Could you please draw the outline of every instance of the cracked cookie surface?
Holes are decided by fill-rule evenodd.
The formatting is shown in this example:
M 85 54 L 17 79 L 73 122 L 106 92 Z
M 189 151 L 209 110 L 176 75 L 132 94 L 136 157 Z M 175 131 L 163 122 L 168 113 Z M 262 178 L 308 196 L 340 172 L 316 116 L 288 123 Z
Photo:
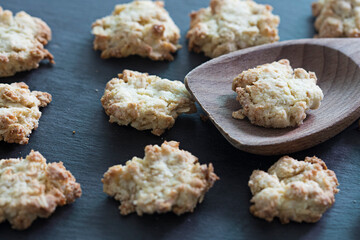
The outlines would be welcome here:
M 0 77 L 5 77 L 14 75 L 17 72 L 38 68 L 40 60 L 48 59 L 50 63 L 54 63 L 53 58 L 49 51 L 43 47 L 51 40 L 51 31 L 47 24 L 39 18 L 33 17 L 23 11 L 20 12 L 13 16 L 12 12 L 8 10 L 3 10 L 0 6 Z
M 152 129 L 152 133 L 159 136 L 164 133 L 165 129 L 169 129 L 174 125 L 176 117 L 183 113 L 192 113 L 196 112 L 196 107 L 193 99 L 190 94 L 186 89 L 183 83 L 179 81 L 171 81 L 166 79 L 162 79 L 156 76 L 129 70 L 124 70 L 123 73 L 118 75 L 118 78 L 114 78 L 107 83 L 105 91 L 101 101 L 107 115 L 110 115 L 110 122 L 115 122 L 121 125 L 130 125 L 139 130 L 147 130 Z
M 271 13 L 272 6 L 259 4 L 253 1 L 231 0 L 210 0 L 210 7 L 201 9 L 199 11 L 191 13 L 191 19 L 190 28 L 187 34 L 189 41 L 189 49 L 198 52 L 204 52 L 205 55 L 212 58 L 234 51 L 248 47 L 274 42 L 279 40 L 278 32 L 277 28 L 281 19 Z
M 39 217 L 43 218 L 47 218 L 55 211 L 56 207 L 71 203 L 81 196 L 81 190 L 80 185 L 69 171 L 65 169 L 62 162 L 55 163 L 46 163 L 46 159 L 38 152 L 32 151 L 25 159 L 19 158 L 4 159 L 0 160 L 0 223 L 6 220 L 8 220 L 14 229 L 23 230 L 29 227 L 35 219 Z
M 102 50 L 101 57 L 104 58 L 116 57 L 120 58 L 132 55 L 138 55 L 143 57 L 147 57 L 153 60 L 173 60 L 173 55 L 181 46 L 177 44 L 180 37 L 180 31 L 164 8 L 164 3 L 160 1 L 135 1 L 127 4 L 116 5 L 115 9 L 111 15 L 95 21 L 92 26 L 92 32 L 95 36 L 94 45 L 94 50 Z
M 44 107 L 51 102 L 52 98 L 49 93 L 37 91 L 30 91 L 28 87 L 25 83 L 21 82 L 20 83 L 6 84 L 0 84 L 0 141 L 3 140 L 10 143 L 27 144 L 31 133 L 33 129 L 37 129 L 41 113 L 38 107 Z
M 306 117 L 306 111 L 309 109 L 317 109 L 320 105 L 323 95 L 322 91 L 316 83 L 317 79 L 315 73 L 307 71 L 301 68 L 294 69 L 290 66 L 290 62 L 286 59 L 282 59 L 277 62 L 261 65 L 255 68 L 244 71 L 233 80 L 232 88 L 237 94 L 237 99 L 243 108 L 232 113 L 232 117 L 242 119 L 246 117 L 254 124 L 259 126 L 276 128 L 295 127 L 301 125 Z
M 282 223 L 289 223 L 289 221 L 304 222 L 316 222 L 321 218 L 323 213 L 333 205 L 335 201 L 334 195 L 339 191 L 337 187 L 339 185 L 335 173 L 327 168 L 326 164 L 320 159 L 316 157 L 306 157 L 304 161 L 298 161 L 288 156 L 284 156 L 269 168 L 268 172 L 257 170 L 253 171 L 248 184 L 253 195 L 251 202 L 250 212 L 255 216 L 271 222 L 273 218 L 278 217 Z
M 207 166 L 206 164 L 200 165 L 197 158 L 190 153 L 179 149 L 179 143 L 174 141 L 165 142 L 161 146 L 155 145 L 148 145 L 145 149 L 145 156 L 143 159 L 135 157 L 125 163 L 127 165 L 117 165 L 109 168 L 102 180 L 104 187 L 104 192 L 121 202 L 119 209 L 122 215 L 126 215 L 136 211 L 138 215 L 158 213 L 163 213 L 171 211 L 178 215 L 188 212 L 192 212 L 198 203 L 202 202 L 206 193 L 213 185 L 218 178 L 213 171 L 213 167 L 211 163 Z
M 316 19 L 314 24 L 315 28 L 318 32 L 318 34 L 316 37 L 324 38 L 339 37 L 360 37 L 360 1 L 356 0 L 319 0 L 312 4 L 312 12 Z

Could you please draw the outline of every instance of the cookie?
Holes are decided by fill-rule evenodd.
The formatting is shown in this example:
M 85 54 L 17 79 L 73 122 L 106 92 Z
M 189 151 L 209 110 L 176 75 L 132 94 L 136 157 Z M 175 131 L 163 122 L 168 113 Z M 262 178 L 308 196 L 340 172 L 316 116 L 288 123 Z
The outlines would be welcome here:
M 320 105 L 323 95 L 322 91 L 318 85 L 316 85 L 317 79 L 315 73 L 307 71 L 301 68 L 294 69 L 290 66 L 290 62 L 286 59 L 282 59 L 277 62 L 261 65 L 255 68 L 244 71 L 233 80 L 232 88 L 237 94 L 237 99 L 243 108 L 233 113 L 233 118 L 242 119 L 246 117 L 250 120 L 252 124 L 269 128 L 276 128 L 295 127 L 301 125 L 306 117 L 306 111 L 309 109 L 317 109 Z
M 178 115 L 182 113 L 192 113 L 196 112 L 196 107 L 193 99 L 181 81 L 171 81 L 166 79 L 162 79 L 156 76 L 129 70 L 124 70 L 123 73 L 118 75 L 118 78 L 114 78 L 107 83 L 104 95 L 100 100 L 105 110 L 106 114 L 110 116 L 110 122 L 115 122 L 121 125 L 130 125 L 139 130 L 145 130 L 152 129 L 152 133 L 159 136 L 167 129 L 169 129 L 173 126 Z
M 143 57 L 147 57 L 153 60 L 173 60 L 172 53 L 175 53 L 181 46 L 177 44 L 180 37 L 180 31 L 164 8 L 164 3 L 160 1 L 136 1 L 126 4 L 116 5 L 112 15 L 96 20 L 92 26 L 92 32 L 95 36 L 94 45 L 94 50 L 102 50 L 101 57 L 105 58 L 115 57 L 120 58 L 127 57 L 131 55 L 138 55 Z
M 39 111 L 39 107 L 44 107 L 51 102 L 52 98 L 49 93 L 37 91 L 30 91 L 28 87 L 25 83 L 21 82 L 20 83 L 6 84 L 0 84 L 0 141 L 3 140 L 10 143 L 27 144 L 29 139 L 28 137 L 31 133 L 33 129 L 37 129 L 39 120 L 41 116 L 41 112 Z
M 314 26 L 318 33 L 317 37 L 323 38 L 340 37 L 360 37 L 360 1 L 356 0 L 319 0 L 312 4 L 312 12 L 316 19 Z
M 23 230 L 29 227 L 35 219 L 39 217 L 43 218 L 47 218 L 55 211 L 56 207 L 71 203 L 81 196 L 81 190 L 80 185 L 69 171 L 66 170 L 62 162 L 54 163 L 46 163 L 46 159 L 38 152 L 32 151 L 25 159 L 19 158 L 4 159 L 0 160 L 0 223 L 6 220 L 8 220 L 14 229 Z
M 34 69 L 39 67 L 39 62 L 44 59 L 48 59 L 50 63 L 54 63 L 53 58 L 49 51 L 43 47 L 51 40 L 51 31 L 47 24 L 39 18 L 33 17 L 22 11 L 13 16 L 12 12 L 8 10 L 3 10 L 0 6 L 0 77 L 5 77 L 14 75 L 17 72 Z
M 337 186 L 339 185 L 335 173 L 327 168 L 326 164 L 320 159 L 316 157 L 306 157 L 304 161 L 298 161 L 288 156 L 284 156 L 277 162 L 269 168 L 268 173 L 257 169 L 252 174 L 248 184 L 253 195 L 251 202 L 250 212 L 255 216 L 266 220 L 270 222 L 277 216 L 282 223 L 289 223 L 289 221 L 304 222 L 316 222 L 321 218 L 323 213 L 333 205 L 335 201 L 334 195 L 338 192 Z
M 202 202 L 205 194 L 213 185 L 215 181 L 219 179 L 213 171 L 213 167 L 211 163 L 207 166 L 206 164 L 200 165 L 197 158 L 190 153 L 179 149 L 179 143 L 174 141 L 165 142 L 161 146 L 155 145 L 148 145 L 145 149 L 145 156 L 143 159 L 135 157 L 125 163 L 127 165 L 117 165 L 109 168 L 102 179 L 104 192 L 121 202 L 119 209 L 122 216 L 135 212 L 140 216 L 144 214 L 163 213 L 171 211 L 178 215 L 188 212 L 192 212 L 198 203 Z
M 277 28 L 281 19 L 277 16 L 272 14 L 272 6 L 259 4 L 253 1 L 231 0 L 210 0 L 210 7 L 201 9 L 190 14 L 191 19 L 190 28 L 186 36 L 189 40 L 188 49 L 198 53 L 203 51 L 206 56 L 213 58 L 230 52 L 249 47 L 274 42 L 279 40 L 278 32 Z

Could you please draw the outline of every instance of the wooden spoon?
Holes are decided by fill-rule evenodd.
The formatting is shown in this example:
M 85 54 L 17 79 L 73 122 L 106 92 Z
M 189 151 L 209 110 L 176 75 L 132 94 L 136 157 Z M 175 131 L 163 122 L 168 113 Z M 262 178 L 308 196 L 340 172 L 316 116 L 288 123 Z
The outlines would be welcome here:
M 323 142 L 339 133 L 354 122 L 360 115 L 360 39 L 303 39 L 287 41 L 250 48 L 230 53 L 209 61 L 192 70 L 185 78 L 185 83 L 188 89 L 195 98 L 224 137 L 234 146 L 244 151 L 262 155 L 273 155 L 291 153 L 311 147 Z M 231 117 L 232 112 L 239 109 L 240 105 L 236 98 L 236 94 L 231 88 L 233 78 L 244 70 L 263 64 L 279 60 L 284 58 L 289 59 L 292 67 L 296 68 L 300 67 L 306 70 L 315 72 L 318 78 L 318 84 L 324 92 L 324 98 L 319 109 L 307 112 L 307 116 L 302 125 L 296 128 L 272 129 L 252 125 L 248 119 L 238 120 Z

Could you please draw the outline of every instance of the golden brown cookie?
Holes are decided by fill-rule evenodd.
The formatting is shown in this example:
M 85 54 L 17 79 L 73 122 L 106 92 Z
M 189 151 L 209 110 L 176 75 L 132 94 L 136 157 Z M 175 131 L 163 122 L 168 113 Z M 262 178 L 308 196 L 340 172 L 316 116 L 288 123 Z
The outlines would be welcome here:
M 116 57 L 120 58 L 132 55 L 138 55 L 144 57 L 148 57 L 153 60 L 173 60 L 172 53 L 175 53 L 181 46 L 177 44 L 180 37 L 180 31 L 164 8 L 164 3 L 160 1 L 133 1 L 132 3 L 116 5 L 114 12 L 109 16 L 97 20 L 92 26 L 92 32 L 95 36 L 94 45 L 94 50 L 102 50 L 101 57 L 104 58 Z
M 41 116 L 41 113 L 38 107 L 44 107 L 51 102 L 52 98 L 49 93 L 37 91 L 30 91 L 28 87 L 25 83 L 21 82 L 20 83 L 6 84 L 0 84 L 0 141 L 2 140 L 11 143 L 27 144 L 31 133 L 33 129 L 37 129 L 39 120 Z
M 104 95 L 101 99 L 102 104 L 105 110 L 106 114 L 110 116 L 110 122 L 115 122 L 121 125 L 130 125 L 139 130 L 143 130 L 152 129 L 152 133 L 159 136 L 167 129 L 169 129 L 173 126 L 178 115 L 185 113 L 192 113 L 196 112 L 196 107 L 193 99 L 181 81 L 172 81 L 158 77 L 154 75 L 150 75 L 134 71 L 124 70 L 123 73 L 118 75 L 118 78 L 114 78 L 107 83 Z
M 255 216 L 271 222 L 274 217 L 278 217 L 282 223 L 289 223 L 289 221 L 304 222 L 316 222 L 321 218 L 323 213 L 333 205 L 335 201 L 334 195 L 338 192 L 337 186 L 339 185 L 335 173 L 327 168 L 326 164 L 320 159 L 316 157 L 306 157 L 304 161 L 298 161 L 288 156 L 284 156 L 277 162 L 269 168 L 268 172 L 257 170 L 253 171 L 248 184 L 253 195 L 251 202 L 250 212 Z
M 282 59 L 277 62 L 261 65 L 255 68 L 244 71 L 233 80 L 232 88 L 237 94 L 237 99 L 243 108 L 233 113 L 233 117 L 239 119 L 248 118 L 253 124 L 265 127 L 279 128 L 294 127 L 302 124 L 306 116 L 307 109 L 317 109 L 320 105 L 323 95 L 322 91 L 316 83 L 317 79 L 315 73 L 307 71 L 301 68 L 294 69 L 290 66 L 290 62 L 286 59 Z
M 312 4 L 312 12 L 316 19 L 314 26 L 318 33 L 317 37 L 323 38 L 340 37 L 360 37 L 360 1 L 356 0 L 319 0 Z
M 51 31 L 47 24 L 39 18 L 33 17 L 22 11 L 13 16 L 12 12 L 8 10 L 3 10 L 0 6 L 0 77 L 12 76 L 17 72 L 38 68 L 40 60 L 48 59 L 50 63 L 54 63 L 53 58 L 49 51 L 43 47 L 51 40 Z
M 81 196 L 81 190 L 80 185 L 69 171 L 66 170 L 62 162 L 54 163 L 46 163 L 46 159 L 38 152 L 32 151 L 25 159 L 19 158 L 4 159 L 0 160 L 0 223 L 6 220 L 8 220 L 14 229 L 23 230 L 29 227 L 35 219 L 39 217 L 43 218 L 47 218 L 55 211 L 56 207 L 71 203 Z
M 206 164 L 200 165 L 197 158 L 190 153 L 179 149 L 179 143 L 174 141 L 165 142 L 161 146 L 155 145 L 148 145 L 145 149 L 145 156 L 143 159 L 135 157 L 125 163 L 127 165 L 117 165 L 109 168 L 102 180 L 104 187 L 104 192 L 122 202 L 119 208 L 122 215 L 126 215 L 135 212 L 140 216 L 144 214 L 163 213 L 171 211 L 178 215 L 188 212 L 192 212 L 198 203 L 202 202 L 206 193 L 213 185 L 215 181 L 219 179 L 213 171 L 213 167 L 211 163 L 207 166 Z
M 210 0 L 210 7 L 201 9 L 199 11 L 191 13 L 191 19 L 190 28 L 187 34 L 189 41 L 189 50 L 196 52 L 204 52 L 205 55 L 212 58 L 234 51 L 248 47 L 274 42 L 279 40 L 278 31 L 277 27 L 280 21 L 279 17 L 272 14 L 272 7 L 268 5 L 262 5 L 250 0 L 246 1 L 238 0 Z

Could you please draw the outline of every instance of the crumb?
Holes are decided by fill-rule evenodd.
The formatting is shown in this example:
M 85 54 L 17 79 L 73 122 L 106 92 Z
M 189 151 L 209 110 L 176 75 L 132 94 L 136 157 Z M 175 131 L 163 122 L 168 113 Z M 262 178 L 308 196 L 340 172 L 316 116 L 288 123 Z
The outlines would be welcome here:
M 200 119 L 204 122 L 208 121 L 209 117 L 208 115 L 200 114 Z

